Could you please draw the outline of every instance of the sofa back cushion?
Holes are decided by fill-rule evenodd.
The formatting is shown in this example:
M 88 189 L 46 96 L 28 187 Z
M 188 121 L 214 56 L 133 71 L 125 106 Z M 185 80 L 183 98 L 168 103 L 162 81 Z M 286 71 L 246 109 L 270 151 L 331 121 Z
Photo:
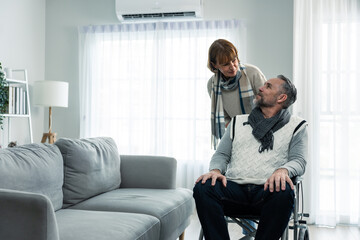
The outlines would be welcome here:
M 64 202 L 64 207 L 68 207 L 98 194 L 119 188 L 121 182 L 120 171 L 120 157 L 118 153 L 117 147 L 113 139 L 104 137 L 100 138 L 76 139 L 62 138 L 55 142 L 55 143 L 59 148 L 63 157 L 64 165 L 64 182 L 63 186 Z
M 28 144 L 12 148 L 0 149 L 0 188 L 16 190 L 42 194 L 48 197 L 52 203 L 55 211 L 62 208 L 63 200 L 63 194 L 62 190 L 63 180 L 63 160 L 60 151 L 55 145 L 45 144 Z

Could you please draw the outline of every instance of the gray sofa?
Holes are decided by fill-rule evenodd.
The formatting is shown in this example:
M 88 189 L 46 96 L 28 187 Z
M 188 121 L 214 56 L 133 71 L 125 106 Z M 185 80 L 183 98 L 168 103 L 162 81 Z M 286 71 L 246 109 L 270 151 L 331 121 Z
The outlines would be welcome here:
M 119 239 L 124 240 L 146 239 L 153 240 L 158 239 L 167 240 L 183 238 L 183 232 L 190 222 L 190 217 L 194 209 L 194 204 L 191 190 L 175 187 L 176 177 L 176 159 L 167 157 L 119 155 L 115 142 L 110 138 L 92 138 L 88 139 L 60 139 L 54 144 L 31 144 L 0 150 L 0 239 L 13 240 L 21 239 L 42 240 L 83 240 Z

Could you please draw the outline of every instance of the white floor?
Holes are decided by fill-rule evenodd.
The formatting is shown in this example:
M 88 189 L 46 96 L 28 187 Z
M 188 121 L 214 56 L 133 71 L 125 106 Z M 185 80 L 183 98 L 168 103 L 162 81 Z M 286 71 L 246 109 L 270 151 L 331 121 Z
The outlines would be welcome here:
M 338 226 L 335 228 L 318 227 L 313 225 L 308 225 L 309 229 L 310 236 L 310 240 L 360 240 L 360 228 L 356 227 Z M 200 228 L 200 224 L 196 214 L 195 213 L 192 217 L 190 226 L 185 230 L 185 240 L 198 240 L 199 236 Z M 229 226 L 229 229 L 231 240 L 236 240 L 242 237 L 241 228 L 232 222 Z M 290 235 L 289 240 L 293 240 L 292 234 L 292 230 L 289 231 Z

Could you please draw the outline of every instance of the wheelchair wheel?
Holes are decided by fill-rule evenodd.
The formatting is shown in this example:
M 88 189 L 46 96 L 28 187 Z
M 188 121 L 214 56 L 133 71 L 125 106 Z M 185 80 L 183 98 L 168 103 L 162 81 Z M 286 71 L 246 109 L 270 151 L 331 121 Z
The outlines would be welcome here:
M 307 227 L 303 228 L 300 228 L 299 231 L 299 235 L 298 240 L 309 240 L 309 232 Z

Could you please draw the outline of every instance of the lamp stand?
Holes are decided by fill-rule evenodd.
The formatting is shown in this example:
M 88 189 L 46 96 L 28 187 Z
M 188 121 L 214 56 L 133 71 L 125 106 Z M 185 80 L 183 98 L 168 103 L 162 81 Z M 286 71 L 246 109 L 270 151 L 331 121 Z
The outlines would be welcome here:
M 49 131 L 48 133 L 44 133 L 42 138 L 41 143 L 45 143 L 46 141 L 47 138 L 49 142 L 51 144 L 53 144 L 56 140 L 56 133 L 52 133 L 51 131 L 52 123 L 52 111 L 50 106 L 49 109 Z

